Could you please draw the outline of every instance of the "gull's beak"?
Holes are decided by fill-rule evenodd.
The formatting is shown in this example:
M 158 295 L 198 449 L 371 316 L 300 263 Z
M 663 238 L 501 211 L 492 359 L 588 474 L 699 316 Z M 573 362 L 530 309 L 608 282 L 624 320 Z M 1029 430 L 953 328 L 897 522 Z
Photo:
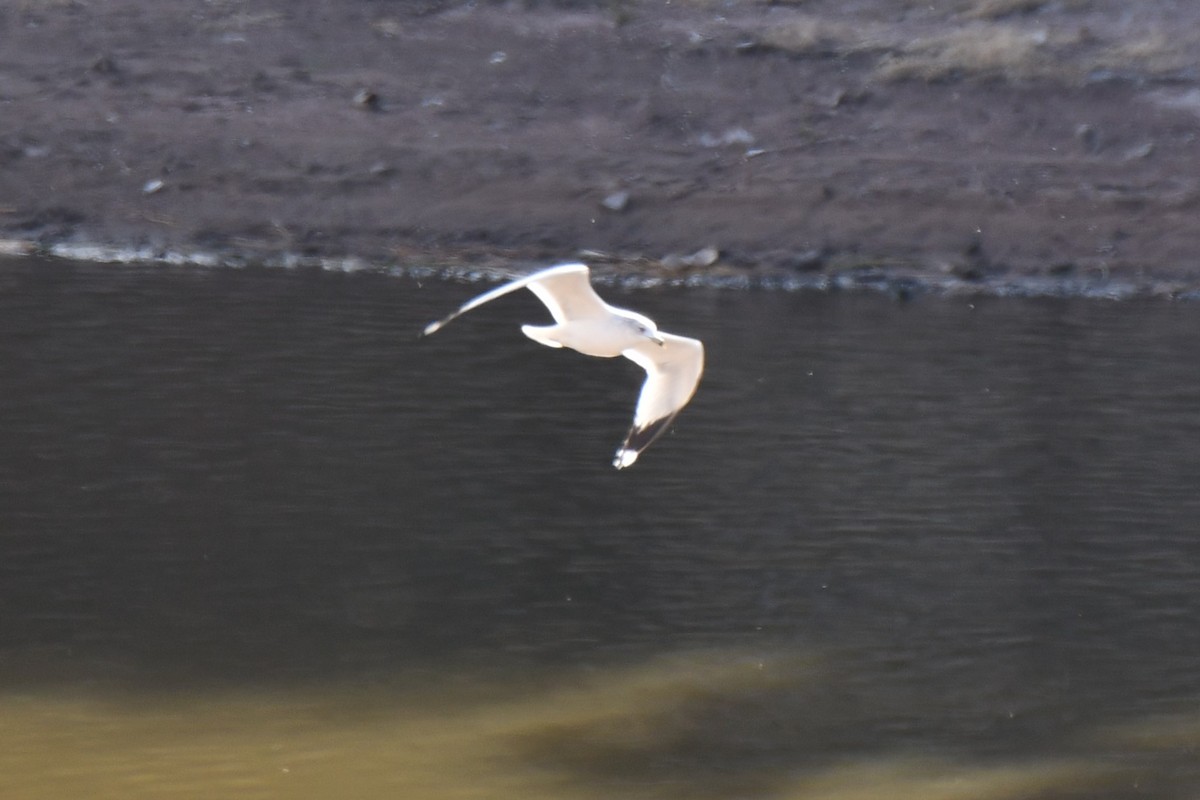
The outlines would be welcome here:
M 659 332 L 654 332 L 650 337 L 650 339 L 661 347 L 665 345 L 665 341 Z

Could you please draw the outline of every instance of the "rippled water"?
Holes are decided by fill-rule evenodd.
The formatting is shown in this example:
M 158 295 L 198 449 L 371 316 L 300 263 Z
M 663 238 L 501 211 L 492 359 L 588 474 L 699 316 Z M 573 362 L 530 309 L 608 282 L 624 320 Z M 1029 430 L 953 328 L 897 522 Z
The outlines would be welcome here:
M 640 378 L 637 367 L 534 346 L 516 326 L 545 316 L 531 295 L 497 301 L 422 341 L 416 332 L 482 287 L 365 273 L 106 267 L 24 261 L 0 266 L 0 797 L 410 797 L 428 798 L 1193 797 L 1200 789 L 1200 308 L 1163 302 L 924 298 L 900 304 L 878 295 L 609 289 L 603 293 L 707 344 L 708 372 L 694 403 L 630 471 L 608 465 L 626 427 Z

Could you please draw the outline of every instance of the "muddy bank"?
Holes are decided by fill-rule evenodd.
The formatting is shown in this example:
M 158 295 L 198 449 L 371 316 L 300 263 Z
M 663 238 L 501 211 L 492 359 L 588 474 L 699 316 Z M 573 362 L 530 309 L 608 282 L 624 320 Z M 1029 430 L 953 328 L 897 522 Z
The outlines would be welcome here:
M 1196 169 L 1200 112 L 1200 53 L 1185 33 L 1200 26 L 1200 9 L 1147 2 L 1134 19 L 1119 3 L 967 1 L 947 4 L 723 2 L 485 3 L 290 0 L 198 2 L 27 0 L 0 11 L 0 234 L 13 252 L 102 244 L 150 254 L 191 253 L 219 259 L 348 258 L 371 264 L 503 264 L 574 258 L 742 279 L 748 276 L 830 285 L 868 283 L 1022 287 L 1181 294 L 1200 287 L 1200 172 Z

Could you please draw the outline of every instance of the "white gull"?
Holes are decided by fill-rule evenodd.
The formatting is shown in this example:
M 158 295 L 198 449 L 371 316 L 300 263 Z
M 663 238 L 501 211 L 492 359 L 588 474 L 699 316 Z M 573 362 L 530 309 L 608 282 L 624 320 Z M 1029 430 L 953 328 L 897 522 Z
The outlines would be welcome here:
M 703 370 L 704 350 L 700 341 L 659 331 L 653 321 L 641 314 L 607 305 L 595 292 L 590 284 L 588 267 L 580 262 L 547 268 L 502 285 L 469 301 L 447 316 L 426 326 L 423 335 L 430 335 L 460 315 L 485 303 L 522 288 L 529 288 L 547 307 L 557 324 L 546 326 L 522 325 L 522 333 L 537 342 L 553 348 L 566 347 L 587 355 L 606 358 L 624 356 L 642 367 L 647 373 L 637 404 L 631 429 L 614 457 L 613 464 L 618 470 L 632 465 L 646 448 L 665 431 L 694 394 Z

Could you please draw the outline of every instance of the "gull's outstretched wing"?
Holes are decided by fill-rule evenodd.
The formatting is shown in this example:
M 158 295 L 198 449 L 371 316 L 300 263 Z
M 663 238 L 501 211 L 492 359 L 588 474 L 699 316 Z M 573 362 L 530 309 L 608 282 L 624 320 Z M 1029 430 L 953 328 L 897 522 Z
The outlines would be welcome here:
M 695 339 L 662 333 L 663 346 L 648 341 L 622 354 L 646 370 L 647 376 L 639 397 L 632 426 L 623 443 L 616 453 L 613 464 L 619 470 L 634 463 L 641 452 L 663 433 L 694 394 L 703 371 L 704 351 L 702 343 Z
M 582 264 L 568 264 L 548 269 L 534 275 L 528 287 L 547 307 L 556 322 L 562 324 L 575 319 L 603 317 L 611 313 L 610 309 L 596 293 L 590 283 L 588 267 Z
M 447 316 L 426 326 L 423 335 L 432 334 L 460 315 L 485 303 L 521 288 L 528 288 L 545 304 L 556 321 L 562 323 L 575 318 L 596 316 L 608 314 L 608 308 L 591 287 L 588 267 L 580 263 L 572 263 L 547 268 L 502 285 L 472 299 Z

